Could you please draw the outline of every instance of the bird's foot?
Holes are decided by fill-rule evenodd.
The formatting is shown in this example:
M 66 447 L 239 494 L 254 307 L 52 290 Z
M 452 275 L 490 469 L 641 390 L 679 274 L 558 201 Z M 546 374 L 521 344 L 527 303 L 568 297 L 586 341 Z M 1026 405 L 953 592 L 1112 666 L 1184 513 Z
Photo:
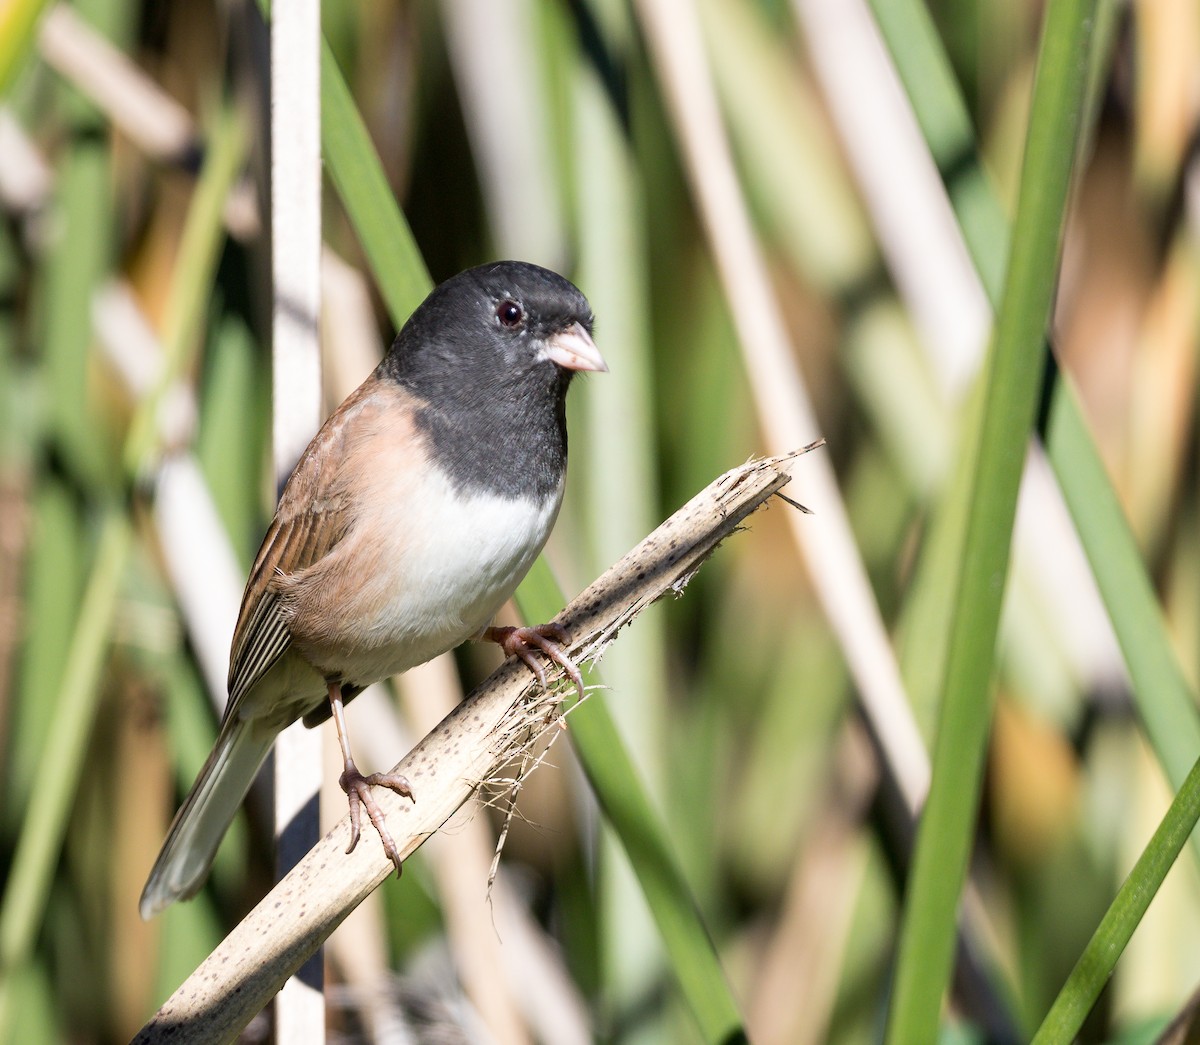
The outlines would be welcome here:
M 584 687 L 580 670 L 568 654 L 565 647 L 569 645 L 570 639 L 565 629 L 560 625 L 551 623 L 532 627 L 488 627 L 481 638 L 497 643 L 507 656 L 517 656 L 529 667 L 544 690 L 548 687 L 544 668 L 532 651 L 535 648 L 561 667 L 577 688 L 581 700 L 584 696 Z
M 347 796 L 351 823 L 351 840 L 346 852 L 350 853 L 355 849 L 360 837 L 360 805 L 366 808 L 367 813 L 379 836 L 385 852 L 396 868 L 398 877 L 402 872 L 402 862 L 398 849 L 387 828 L 385 816 L 371 793 L 371 789 L 376 786 L 385 787 L 415 802 L 415 797 L 408 781 L 403 775 L 392 773 L 375 773 L 364 777 L 351 760 L 347 758 L 344 771 L 339 778 L 339 784 Z

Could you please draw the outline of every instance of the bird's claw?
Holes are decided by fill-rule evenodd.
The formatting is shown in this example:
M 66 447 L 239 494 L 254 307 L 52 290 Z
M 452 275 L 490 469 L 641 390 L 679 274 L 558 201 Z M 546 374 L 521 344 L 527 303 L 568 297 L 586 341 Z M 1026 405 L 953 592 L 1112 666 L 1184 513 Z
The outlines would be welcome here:
M 496 642 L 507 656 L 516 656 L 528 666 L 544 690 L 548 687 L 544 668 L 530 647 L 535 648 L 560 667 L 572 681 L 577 689 L 581 700 L 584 696 L 584 686 L 580 670 L 564 648 L 570 644 L 569 635 L 560 624 L 550 623 L 532 627 L 488 627 L 483 636 L 486 640 Z
M 346 852 L 351 853 L 355 849 L 360 837 L 360 805 L 366 808 L 368 815 L 380 838 L 384 851 L 396 868 L 398 878 L 402 872 L 402 861 L 397 847 L 387 827 L 385 816 L 370 791 L 375 786 L 386 787 L 394 792 L 415 802 L 415 797 L 408 781 L 403 775 L 392 773 L 376 773 L 364 777 L 352 761 L 348 761 L 345 769 L 339 778 L 339 784 L 347 796 L 351 823 L 351 839 Z

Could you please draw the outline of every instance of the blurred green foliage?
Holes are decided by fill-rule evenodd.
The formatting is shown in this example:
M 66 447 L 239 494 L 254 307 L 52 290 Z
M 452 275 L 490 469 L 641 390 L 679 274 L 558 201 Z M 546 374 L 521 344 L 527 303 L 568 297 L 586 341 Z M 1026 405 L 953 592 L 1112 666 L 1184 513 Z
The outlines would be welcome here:
M 191 116 L 197 150 L 152 157 L 93 80 L 62 60 L 44 5 L 15 2 L 0 12 L 0 116 L 22 140 L 0 158 L 0 1021 L 14 1041 L 125 1041 L 270 883 L 267 832 L 251 802 L 201 897 L 144 926 L 135 899 L 174 806 L 208 748 L 216 724 L 197 638 L 163 559 L 152 480 L 161 455 L 194 454 L 236 561 L 249 561 L 269 509 L 269 279 L 261 214 L 265 181 L 265 29 L 254 5 L 125 3 L 78 3 L 73 11 Z M 944 830 L 971 865 L 960 928 L 936 922 L 936 948 L 956 955 L 948 1008 L 921 1003 L 944 1040 L 1026 1041 L 1037 1029 L 1131 869 L 1145 898 L 1187 837 L 1188 793 L 1140 865 L 1137 860 L 1196 756 L 1194 686 L 1200 671 L 1195 392 L 1200 287 L 1193 177 L 1200 14 L 1185 0 L 1100 6 L 1061 270 L 1010 292 L 1032 307 L 1058 287 L 1048 332 L 1060 373 L 1047 383 L 1034 435 L 1058 478 L 1016 531 L 1002 518 L 993 539 L 1015 544 L 994 667 L 977 680 L 995 702 L 960 786 L 981 788 L 978 815 Z M 678 600 L 642 618 L 602 664 L 613 738 L 582 756 L 628 766 L 592 796 L 564 743 L 528 782 L 505 857 L 536 926 L 557 946 L 597 1041 L 691 1041 L 739 1024 L 757 1042 L 873 1042 L 888 1018 L 914 831 L 879 747 L 778 503 L 717 554 Z M 704 484 L 763 448 L 763 422 L 700 206 L 664 77 L 643 34 L 652 2 L 521 0 L 496 16 L 461 2 L 325 5 L 322 81 L 326 243 L 370 281 L 378 349 L 433 281 L 488 258 L 516 253 L 565 272 L 590 296 L 611 372 L 572 392 L 570 495 L 547 557 L 568 595 Z M 696 6 L 738 180 L 822 431 L 873 592 L 891 631 L 916 722 L 932 750 L 961 607 L 957 574 L 977 457 L 971 436 L 986 390 L 950 383 L 914 293 L 929 257 L 948 246 L 998 303 L 1004 279 L 1044 4 L 875 0 L 869 5 L 919 134 L 888 136 L 884 189 L 858 167 L 877 69 L 837 97 L 818 55 L 831 12 L 861 5 L 702 0 Z M 1200 980 L 1200 904 L 1194 851 L 1186 849 L 1149 911 L 1120 899 L 1103 925 L 1137 929 L 1109 987 L 1104 966 L 1059 1005 L 1043 1034 L 1092 1041 L 1147 1040 L 1180 1011 Z M 430 992 L 429 956 L 449 946 L 436 863 L 418 858 L 402 881 L 386 885 L 379 931 L 409 1013 L 457 989 L 452 971 Z M 172 360 L 151 396 L 130 386 L 107 343 L 96 300 L 114 282 L 127 287 Z M 646 851 L 668 855 L 667 896 L 645 899 L 597 809 L 613 806 L 636 777 Z M 919 206 L 920 186 L 905 181 L 913 156 L 947 192 L 951 224 L 898 232 L 885 215 Z M 684 956 L 655 928 L 696 903 L 681 937 L 713 941 Z M 339 1034 L 368 1035 L 360 997 L 330 1015 Z M 170 425 L 175 381 L 195 406 L 181 438 Z M 954 909 L 953 875 L 935 866 L 926 884 Z M 816 512 L 801 458 L 789 494 Z M 68 729 L 53 726 L 64 700 L 78 701 Z M 956 350 L 979 359 L 983 345 L 959 334 Z M 708 1016 L 693 997 L 712 973 Z M 552 587 L 524 593 L 541 614 Z

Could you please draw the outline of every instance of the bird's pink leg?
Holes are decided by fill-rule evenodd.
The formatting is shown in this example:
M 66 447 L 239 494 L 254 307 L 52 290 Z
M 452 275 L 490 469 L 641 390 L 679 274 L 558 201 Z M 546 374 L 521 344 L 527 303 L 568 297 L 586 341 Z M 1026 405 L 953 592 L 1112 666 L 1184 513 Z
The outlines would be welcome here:
M 563 626 L 551 623 L 532 627 L 488 627 L 480 638 L 499 644 L 506 656 L 516 656 L 528 666 L 544 690 L 547 684 L 544 668 L 532 651 L 531 647 L 541 651 L 551 660 L 559 665 L 576 686 L 581 700 L 584 696 L 584 687 L 580 670 L 564 649 L 571 642 Z
M 403 775 L 392 773 L 375 773 L 365 777 L 357 768 L 351 754 L 344 714 L 341 686 L 338 682 L 328 681 L 328 694 L 344 761 L 344 770 L 339 779 L 339 784 L 347 796 L 351 821 L 351 840 L 346 852 L 352 852 L 357 845 L 360 835 L 360 804 L 366 808 L 369 817 L 380 837 L 383 849 L 396 868 L 398 877 L 402 872 L 402 861 L 398 850 L 387 828 L 385 816 L 371 794 L 372 786 L 383 786 L 415 802 L 415 797 L 408 781 Z

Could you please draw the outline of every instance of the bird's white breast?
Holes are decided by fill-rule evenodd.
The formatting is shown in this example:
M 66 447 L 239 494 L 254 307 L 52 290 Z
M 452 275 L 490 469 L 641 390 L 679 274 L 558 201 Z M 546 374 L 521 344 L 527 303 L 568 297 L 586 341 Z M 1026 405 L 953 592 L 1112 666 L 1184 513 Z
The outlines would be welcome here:
M 381 497 L 370 499 L 376 519 L 362 519 L 363 531 L 376 535 L 372 571 L 362 579 L 363 589 L 353 633 L 342 646 L 347 662 L 339 666 L 346 681 L 369 682 L 391 675 L 432 658 L 479 632 L 512 594 L 542 548 L 555 521 L 562 499 L 562 484 L 554 496 L 540 503 L 530 498 L 507 498 L 490 494 L 457 492 L 441 473 L 425 474 L 417 486 L 399 481 Z

